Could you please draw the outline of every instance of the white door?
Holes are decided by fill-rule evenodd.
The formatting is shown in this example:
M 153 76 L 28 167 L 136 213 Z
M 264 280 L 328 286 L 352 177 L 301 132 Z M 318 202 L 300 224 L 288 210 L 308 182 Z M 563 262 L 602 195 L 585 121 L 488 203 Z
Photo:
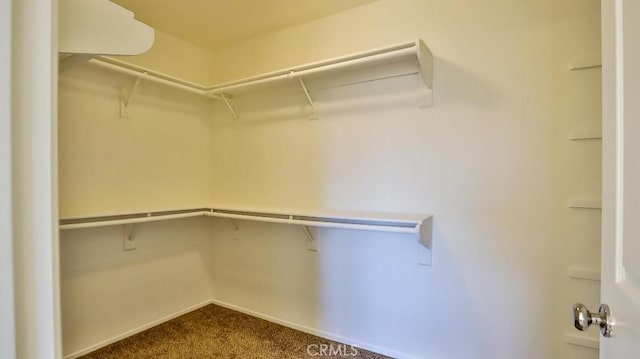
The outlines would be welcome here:
M 612 337 L 600 339 L 600 359 L 640 358 L 640 0 L 602 0 L 603 108 L 603 175 L 602 284 L 601 301 L 610 307 L 614 320 Z

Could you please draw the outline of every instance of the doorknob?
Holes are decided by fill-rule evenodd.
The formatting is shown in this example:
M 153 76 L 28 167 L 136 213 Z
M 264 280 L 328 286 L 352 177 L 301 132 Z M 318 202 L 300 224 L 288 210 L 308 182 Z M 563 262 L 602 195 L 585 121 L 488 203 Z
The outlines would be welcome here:
M 606 304 L 601 304 L 598 313 L 591 313 L 584 304 L 578 303 L 572 305 L 572 317 L 575 328 L 581 331 L 586 331 L 590 325 L 595 324 L 600 327 L 601 334 L 605 337 L 610 337 L 612 332 L 613 320 L 611 316 L 610 307 Z

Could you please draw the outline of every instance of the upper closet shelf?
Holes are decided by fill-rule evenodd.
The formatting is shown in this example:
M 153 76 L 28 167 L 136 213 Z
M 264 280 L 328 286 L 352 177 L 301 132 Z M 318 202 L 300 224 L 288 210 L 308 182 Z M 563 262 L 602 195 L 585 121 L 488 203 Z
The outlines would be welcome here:
M 374 212 L 353 212 L 318 210 L 289 210 L 230 207 L 211 207 L 205 214 L 205 216 L 232 219 L 276 223 L 306 226 L 348 229 L 356 230 L 414 234 L 419 242 L 425 246 L 431 249 L 431 215 L 411 214 L 398 214 Z
M 173 210 L 169 211 L 145 212 L 102 216 L 61 219 L 59 228 L 63 230 L 139 223 L 200 216 L 223 218 L 234 220 L 244 220 L 304 226 L 308 237 L 312 238 L 306 227 L 319 227 L 412 234 L 416 236 L 417 240 L 426 247 L 431 248 L 432 215 L 400 214 L 394 214 L 374 212 L 350 212 L 298 210 L 279 210 L 232 207 L 215 207 Z
M 409 61 L 413 69 L 409 73 L 417 74 L 420 79 L 419 84 L 420 93 L 425 97 L 421 106 L 430 106 L 432 102 L 433 74 L 433 55 L 422 40 L 418 40 L 311 63 L 288 68 L 252 77 L 210 86 L 202 85 L 187 81 L 153 70 L 108 57 L 100 56 L 90 61 L 90 63 L 133 76 L 139 79 L 152 81 L 201 95 L 216 98 L 223 101 L 235 118 L 239 117 L 233 107 L 232 97 L 248 91 L 260 89 L 270 86 L 292 81 L 300 87 L 309 105 L 313 111 L 314 103 L 312 90 L 307 85 L 305 80 L 334 75 L 342 71 L 347 71 Z M 366 81 L 388 78 L 389 74 L 374 78 L 367 78 Z
M 288 68 L 252 77 L 216 85 L 212 87 L 209 93 L 214 94 L 232 94 L 236 91 L 246 88 L 295 79 L 303 79 L 309 76 L 362 67 L 373 66 L 410 59 L 415 59 L 415 72 L 420 75 L 423 84 L 427 89 L 432 89 L 432 71 L 433 57 L 429 49 L 422 40 L 418 40 L 362 52 Z
M 145 52 L 153 45 L 155 36 L 153 28 L 135 19 L 134 13 L 108 0 L 61 0 L 59 6 L 59 35 L 58 50 L 61 55 L 60 68 L 63 70 L 98 55 L 136 55 Z

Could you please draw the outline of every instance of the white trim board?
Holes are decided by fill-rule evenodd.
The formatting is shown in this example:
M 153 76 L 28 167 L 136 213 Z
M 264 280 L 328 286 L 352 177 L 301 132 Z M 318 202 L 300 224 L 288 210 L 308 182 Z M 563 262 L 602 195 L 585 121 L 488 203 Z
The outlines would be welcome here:
M 579 130 L 575 130 L 569 133 L 568 140 L 577 141 L 600 140 L 602 140 L 602 131 L 599 129 L 583 129 Z
M 12 0 L 11 97 L 11 140 L 12 162 L 19 165 L 12 168 L 12 217 L 13 236 L 20 239 L 13 241 L 14 302 L 16 356 L 20 358 L 61 358 L 61 327 L 59 307 L 60 295 L 57 220 L 57 57 L 57 1 Z
M 593 349 L 598 350 L 599 348 L 599 340 L 579 335 L 573 334 L 566 334 L 565 339 L 566 343 L 579 346 Z
M 12 186 L 11 119 L 11 47 L 12 25 L 11 17 L 12 1 L 2 1 L 0 5 L 0 78 L 6 79 L 0 82 L 0 282 L 2 286 L 0 293 L 0 318 L 4 318 L 0 322 L 0 358 L 12 358 L 16 357 L 15 338 L 14 293 L 13 262 L 12 195 Z
M 80 350 L 64 355 L 64 359 L 74 359 L 100 349 L 114 343 L 176 318 L 180 316 L 212 304 L 229 309 L 255 317 L 315 336 L 349 345 L 366 350 L 398 359 L 420 359 L 420 358 L 369 343 L 364 342 L 341 336 L 337 334 L 314 329 L 309 327 L 291 322 L 264 314 L 248 309 L 221 301 L 215 299 L 211 299 L 191 306 L 187 308 L 168 315 L 108 339 L 102 341 Z
M 320 337 L 325 339 L 334 341 L 353 346 L 397 359 L 420 359 L 420 358 L 404 353 L 398 352 L 387 348 L 345 337 L 337 334 L 319 330 L 309 327 L 273 317 L 268 315 L 238 306 L 214 299 L 212 299 L 211 303 L 217 305 L 249 315 L 296 330 Z
M 601 209 L 602 207 L 602 201 L 599 199 L 589 199 L 577 198 L 573 198 L 568 200 L 568 206 L 569 208 L 580 209 Z
M 171 320 L 188 313 L 206 306 L 213 303 L 210 299 L 194 305 L 187 308 L 173 313 L 135 328 L 113 337 L 102 341 L 85 348 L 69 354 L 64 355 L 64 359 L 74 359 L 92 352 L 124 339 Z
M 576 71 L 592 69 L 602 69 L 602 62 L 600 58 L 580 58 L 575 60 L 568 64 L 569 71 Z
M 601 274 L 599 270 L 594 270 L 575 267 L 570 267 L 567 272 L 568 277 L 574 279 L 588 280 L 593 281 L 600 282 L 601 278 Z

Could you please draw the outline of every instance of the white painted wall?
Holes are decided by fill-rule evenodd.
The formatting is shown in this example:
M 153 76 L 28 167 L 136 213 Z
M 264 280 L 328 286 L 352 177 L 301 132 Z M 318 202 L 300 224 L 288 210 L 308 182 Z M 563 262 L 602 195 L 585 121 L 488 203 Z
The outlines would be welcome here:
M 135 225 L 136 250 L 123 251 L 122 227 L 116 226 L 64 231 L 61 236 L 61 275 L 64 354 L 84 354 L 141 329 L 145 329 L 148 325 L 209 301 L 211 297 L 211 237 L 210 224 L 205 217 Z
M 11 19 L 12 7 L 10 1 L 2 1 L 0 5 L 0 77 L 6 79 L 0 83 L 0 289 L 0 315 L 3 319 L 0 323 L 0 357 L 7 358 L 15 358 L 15 326 L 14 303 L 13 256 L 12 209 L 11 164 L 12 160 L 11 151 L 11 44 L 12 23 Z
M 149 83 L 141 83 L 131 105 L 129 118 L 120 118 L 120 90 L 127 94 L 134 80 L 86 64 L 66 72 L 60 76 L 60 209 L 62 218 L 137 211 L 170 209 L 202 205 L 209 198 L 210 126 L 208 117 L 209 102 L 205 99 Z M 63 347 L 65 355 L 85 353 L 170 316 L 207 301 L 211 298 L 210 224 L 205 217 L 135 225 L 136 250 L 124 252 L 121 226 L 67 231 L 61 231 L 61 268 Z
M 569 210 L 566 205 L 569 196 L 598 196 L 599 160 L 597 144 L 575 144 L 567 141 L 569 130 L 580 124 L 597 126 L 596 118 L 585 113 L 598 114 L 598 75 L 568 73 L 568 64 L 576 58 L 598 58 L 597 33 L 598 1 L 455 1 L 382 0 L 366 6 L 250 40 L 214 53 L 214 83 L 421 37 L 435 54 L 435 106 L 419 110 L 408 96 L 416 81 L 407 78 L 312 93 L 320 108 L 318 121 L 308 121 L 298 114 L 306 101 L 301 93 L 280 99 L 275 93 L 234 98 L 234 104 L 242 119 L 234 122 L 222 107 L 212 125 L 214 202 L 275 206 L 434 213 L 433 267 L 418 266 L 415 254 L 424 250 L 407 239 L 388 235 L 322 230 L 319 234 L 319 253 L 307 252 L 300 228 L 242 223 L 238 241 L 224 222 L 216 226 L 214 288 L 215 300 L 373 346 L 393 355 L 424 358 L 538 358 L 597 357 L 597 352 L 564 344 L 565 334 L 572 333 L 568 317 L 568 306 L 575 301 L 597 302 L 597 285 L 570 282 L 566 275 L 569 266 L 598 267 L 597 263 L 572 258 L 571 246 L 580 245 L 582 258 L 597 258 L 598 213 Z
M 120 252 L 121 236 L 115 227 L 62 233 L 63 322 L 65 329 L 65 353 L 71 353 L 100 343 L 198 303 L 207 298 L 400 357 L 437 358 L 596 358 L 598 352 L 564 344 L 564 335 L 569 331 L 568 306 L 572 301 L 597 301 L 597 289 L 590 284 L 569 282 L 565 274 L 569 266 L 588 266 L 569 257 L 571 245 L 583 245 L 582 258 L 598 258 L 590 231 L 599 225 L 595 214 L 567 210 L 568 196 L 596 196 L 598 159 L 592 143 L 585 149 L 567 141 L 568 131 L 579 124 L 595 124 L 583 99 L 599 94 L 597 75 L 568 73 L 567 65 L 575 57 L 598 57 L 596 42 L 587 29 L 597 17 L 596 1 L 459 1 L 381 0 L 356 9 L 250 40 L 213 54 L 194 50 L 177 57 L 170 40 L 146 58 L 136 57 L 131 61 L 202 83 L 217 82 L 422 37 L 435 55 L 435 106 L 427 109 L 416 108 L 415 78 L 408 77 L 312 93 L 319 104 L 320 121 L 304 120 L 305 102 L 301 92 L 278 97 L 276 92 L 232 99 L 242 119 L 233 122 L 223 106 L 144 83 L 134 103 L 132 120 L 118 119 L 119 87 L 127 91 L 133 80 L 82 67 L 62 76 L 61 90 L 61 212 L 66 216 L 186 206 L 205 197 L 211 201 L 274 207 L 300 207 L 433 213 L 435 217 L 432 254 L 408 236 L 318 229 L 319 253 L 308 252 L 302 228 L 242 222 L 236 234 L 228 221 L 199 219 L 142 225 L 137 251 Z M 124 303 L 136 278 L 149 287 L 139 288 L 125 308 L 105 303 Z M 103 283 L 123 283 L 112 292 L 104 293 Z M 418 265 L 421 257 L 432 255 L 432 267 Z M 147 309 L 150 295 L 164 299 Z M 170 284 L 161 287 L 156 280 L 168 276 Z M 200 65 L 210 60 L 210 73 Z M 110 315 L 95 316 L 99 309 Z
M 142 81 L 129 106 L 130 118 L 120 118 L 120 96 L 127 96 L 135 80 L 130 77 L 98 69 L 88 64 L 64 73 L 60 79 L 60 210 L 62 218 L 151 210 L 171 209 L 202 205 L 208 201 L 210 190 L 210 147 L 209 100 L 147 82 Z

